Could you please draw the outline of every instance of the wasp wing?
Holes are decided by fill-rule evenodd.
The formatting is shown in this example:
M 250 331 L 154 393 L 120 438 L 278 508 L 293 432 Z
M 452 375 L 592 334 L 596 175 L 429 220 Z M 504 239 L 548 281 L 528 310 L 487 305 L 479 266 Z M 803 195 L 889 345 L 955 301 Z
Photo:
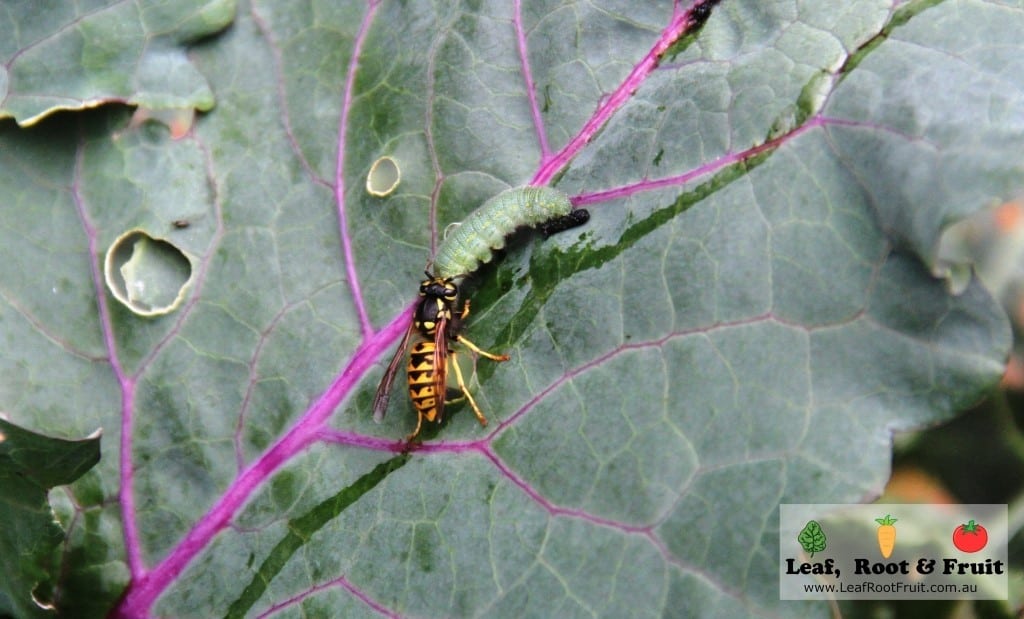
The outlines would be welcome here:
M 448 328 L 448 321 L 444 314 L 440 314 L 434 336 L 434 390 L 437 400 L 437 422 L 443 421 L 444 408 L 447 390 Z
M 386 413 L 391 395 L 392 386 L 406 351 L 415 328 L 411 323 L 378 386 L 373 403 L 373 418 L 376 423 L 381 423 Z

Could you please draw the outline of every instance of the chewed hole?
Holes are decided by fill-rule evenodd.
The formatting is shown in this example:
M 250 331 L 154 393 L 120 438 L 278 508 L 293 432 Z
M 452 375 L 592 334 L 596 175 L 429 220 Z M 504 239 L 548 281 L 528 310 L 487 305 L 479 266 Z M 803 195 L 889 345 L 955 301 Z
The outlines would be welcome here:
M 383 156 L 376 160 L 373 164 L 367 176 L 367 180 L 366 184 L 367 190 L 371 195 L 378 197 L 383 197 L 389 195 L 396 189 L 400 182 L 401 178 L 401 172 L 397 160 L 389 156 Z
M 193 270 L 191 261 L 178 247 L 164 240 L 153 238 L 140 229 L 132 229 L 122 234 L 112 243 L 106 254 L 104 269 L 106 284 L 115 298 L 135 313 L 142 316 L 154 316 L 166 314 L 178 308 L 182 302 L 192 278 Z

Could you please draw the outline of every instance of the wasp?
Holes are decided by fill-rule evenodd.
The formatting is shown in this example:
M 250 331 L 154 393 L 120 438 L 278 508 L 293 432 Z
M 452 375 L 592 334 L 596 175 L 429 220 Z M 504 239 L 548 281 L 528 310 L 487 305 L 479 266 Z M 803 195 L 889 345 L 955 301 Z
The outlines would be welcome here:
M 407 367 L 407 375 L 409 395 L 418 416 L 416 427 L 405 439 L 410 442 L 418 436 L 424 419 L 433 422 L 443 419 L 444 404 L 467 399 L 482 427 L 488 422 L 466 385 L 457 360 L 457 351 L 449 347 L 449 342 L 459 343 L 476 354 L 497 362 L 509 361 L 510 356 L 484 351 L 461 335 L 462 326 L 470 311 L 470 301 L 466 299 L 461 310 L 457 309 L 459 289 L 453 278 L 438 277 L 426 272 L 426 279 L 421 282 L 419 288 L 420 299 L 415 309 L 413 320 L 405 334 L 378 387 L 373 404 L 374 418 L 379 422 L 386 412 L 393 383 L 405 352 L 414 336 L 421 338 L 412 346 Z M 456 400 L 445 401 L 448 366 L 452 367 L 462 396 Z

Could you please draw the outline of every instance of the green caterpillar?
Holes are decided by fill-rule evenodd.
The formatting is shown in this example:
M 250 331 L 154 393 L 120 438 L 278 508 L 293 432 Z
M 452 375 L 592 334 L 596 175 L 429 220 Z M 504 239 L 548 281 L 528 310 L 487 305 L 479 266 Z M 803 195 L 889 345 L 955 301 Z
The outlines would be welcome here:
M 491 260 L 494 251 L 504 246 L 506 237 L 520 227 L 542 226 L 546 235 L 585 223 L 589 217 L 587 211 L 580 209 L 573 211 L 571 202 L 566 194 L 552 188 L 527 186 L 505 190 L 487 201 L 472 213 L 444 239 L 437 251 L 434 261 L 435 274 L 441 278 L 459 278 L 474 272 L 480 265 Z

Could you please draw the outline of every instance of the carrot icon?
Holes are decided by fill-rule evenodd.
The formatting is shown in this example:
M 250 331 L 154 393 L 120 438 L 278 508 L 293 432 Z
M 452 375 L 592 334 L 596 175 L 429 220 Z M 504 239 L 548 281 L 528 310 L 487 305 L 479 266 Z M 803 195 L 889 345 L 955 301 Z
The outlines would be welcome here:
M 880 525 L 877 530 L 877 538 L 880 551 L 883 557 L 887 559 L 890 557 L 894 549 L 896 537 L 896 529 L 894 523 L 898 521 L 888 514 L 883 518 L 877 518 L 876 521 Z

